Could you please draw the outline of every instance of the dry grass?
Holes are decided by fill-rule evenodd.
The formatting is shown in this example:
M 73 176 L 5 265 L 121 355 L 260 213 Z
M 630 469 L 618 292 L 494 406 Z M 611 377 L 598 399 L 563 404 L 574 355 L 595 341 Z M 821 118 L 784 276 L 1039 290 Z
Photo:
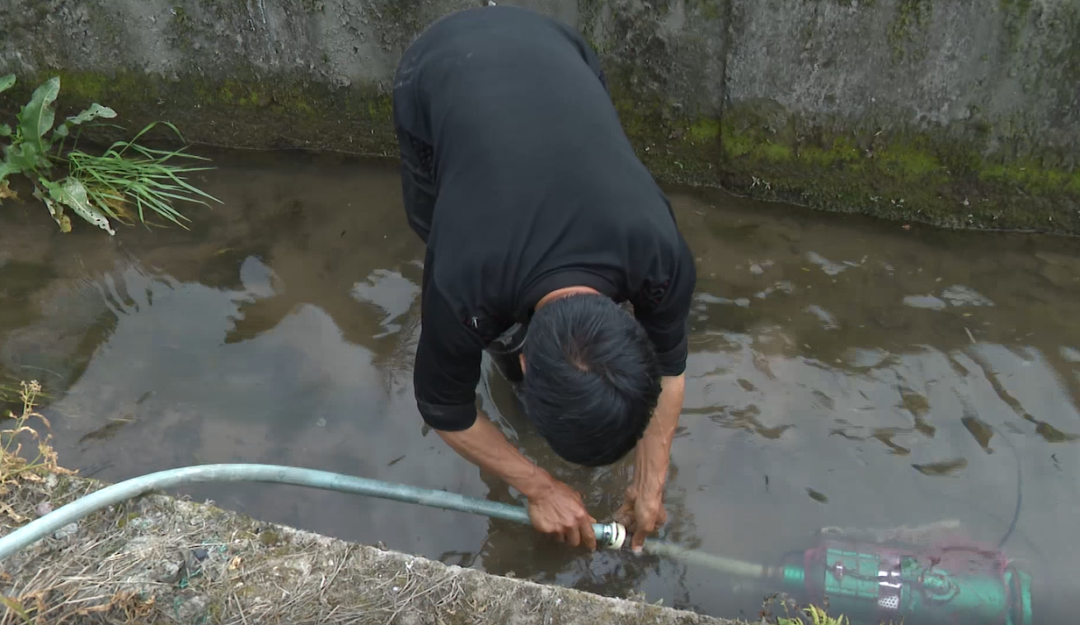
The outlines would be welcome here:
M 15 523 L 26 523 L 29 517 L 16 511 L 16 507 L 21 507 L 18 501 L 8 501 L 10 494 L 19 499 L 32 494 L 35 486 L 44 483 L 47 475 L 72 474 L 58 466 L 56 451 L 50 445 L 51 435 L 48 431 L 51 426 L 47 419 L 35 411 L 36 402 L 41 393 L 41 385 L 36 380 L 22 383 L 17 396 L 22 405 L 21 412 L 11 416 L 13 425 L 0 431 L 0 513 Z M 41 422 L 44 434 L 31 425 L 36 420 Z M 24 442 L 37 451 L 29 458 Z

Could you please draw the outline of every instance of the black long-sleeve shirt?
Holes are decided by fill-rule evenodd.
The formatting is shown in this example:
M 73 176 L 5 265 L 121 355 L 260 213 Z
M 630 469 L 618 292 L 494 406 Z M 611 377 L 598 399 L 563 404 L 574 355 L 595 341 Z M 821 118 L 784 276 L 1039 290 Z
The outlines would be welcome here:
M 432 172 L 435 199 L 423 279 L 421 332 L 414 369 L 415 394 L 422 417 L 435 430 L 466 430 L 474 422 L 483 348 L 514 323 L 527 321 L 538 301 L 549 292 L 568 286 L 590 286 L 619 302 L 629 301 L 656 348 L 664 376 L 682 374 L 687 360 L 687 319 L 697 276 L 692 255 L 678 229 L 667 198 L 637 157 L 622 128 L 594 52 L 576 32 L 551 18 L 516 7 L 488 7 L 458 12 L 430 26 L 407 51 L 394 92 L 396 123 L 425 148 L 424 166 Z

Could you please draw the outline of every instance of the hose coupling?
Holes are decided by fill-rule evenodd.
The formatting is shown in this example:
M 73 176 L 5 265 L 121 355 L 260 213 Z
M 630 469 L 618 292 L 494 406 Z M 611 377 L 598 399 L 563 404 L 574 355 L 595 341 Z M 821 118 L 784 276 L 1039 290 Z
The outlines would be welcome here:
M 618 550 L 622 548 L 626 540 L 627 534 L 627 529 L 621 524 L 614 521 L 610 523 L 594 525 L 594 531 L 597 541 L 597 546 L 600 548 Z

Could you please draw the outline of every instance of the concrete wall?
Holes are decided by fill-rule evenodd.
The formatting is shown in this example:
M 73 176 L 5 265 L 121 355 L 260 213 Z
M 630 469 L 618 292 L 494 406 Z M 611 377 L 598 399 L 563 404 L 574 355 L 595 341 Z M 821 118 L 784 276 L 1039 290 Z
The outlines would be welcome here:
M 504 0 L 555 16 L 582 30 L 603 56 L 625 127 L 645 161 L 661 181 L 720 185 L 761 197 L 799 202 L 814 207 L 960 226 L 1080 231 L 1080 0 Z M 305 147 L 393 155 L 387 87 L 400 52 L 427 23 L 448 12 L 479 4 L 480 0 L 5 0 L 0 7 L 0 70 L 17 72 L 25 96 L 36 81 L 57 73 L 62 77 L 62 102 L 73 107 L 94 100 L 114 107 L 132 130 L 155 118 L 177 122 L 189 141 L 237 147 Z M 15 102 L 7 97 L 0 107 L 10 113 Z

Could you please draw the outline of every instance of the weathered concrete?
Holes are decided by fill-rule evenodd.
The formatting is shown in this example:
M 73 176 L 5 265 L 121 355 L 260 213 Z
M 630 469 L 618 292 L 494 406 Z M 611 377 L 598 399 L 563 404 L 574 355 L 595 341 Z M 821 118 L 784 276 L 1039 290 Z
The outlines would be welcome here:
M 339 623 L 417 625 L 491 624 L 510 625 L 639 625 L 737 625 L 728 621 L 644 603 L 482 573 L 376 547 L 352 544 L 286 527 L 262 523 L 212 506 L 151 494 L 93 514 L 0 563 L 0 591 L 39 622 L 252 624 L 256 623 Z M 100 488 L 106 484 L 69 475 L 26 481 L 0 494 L 0 535 L 13 530 L 12 516 L 34 517 Z
M 644 161 L 662 181 L 722 185 L 762 197 L 794 201 L 816 207 L 960 226 L 1080 232 L 1080 43 L 1080 4 L 1072 0 L 563 0 L 507 0 L 553 15 L 582 30 L 601 53 L 622 118 Z M 113 106 L 131 128 L 157 118 L 177 122 L 191 142 L 243 147 L 301 147 L 394 155 L 387 85 L 401 51 L 427 23 L 452 11 L 481 4 L 482 0 L 9 0 L 0 7 L 0 71 L 15 71 L 23 81 L 20 97 L 48 74 L 62 75 L 62 102 L 73 107 L 94 100 Z
M 1070 0 L 859 0 L 845 1 L 735 0 L 729 25 L 735 35 L 727 63 L 727 98 L 722 125 L 725 179 L 744 186 L 751 175 L 783 196 L 802 195 L 810 202 L 862 207 L 879 214 L 901 216 L 920 211 L 932 221 L 959 225 L 1078 229 L 1080 143 L 1080 47 L 1075 36 L 1080 30 L 1080 5 Z

